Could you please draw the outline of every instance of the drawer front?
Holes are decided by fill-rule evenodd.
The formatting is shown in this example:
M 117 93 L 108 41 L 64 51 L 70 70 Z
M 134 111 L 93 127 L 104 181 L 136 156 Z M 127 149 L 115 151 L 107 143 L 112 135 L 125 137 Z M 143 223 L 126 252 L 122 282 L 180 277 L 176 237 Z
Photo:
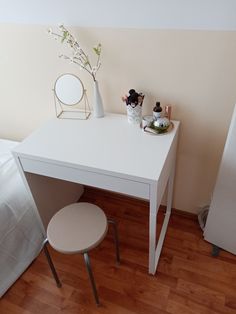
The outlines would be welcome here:
M 30 159 L 24 157 L 20 157 L 20 162 L 24 171 L 27 172 L 37 174 L 68 181 L 82 184 L 86 185 L 100 188 L 112 191 L 142 198 L 149 199 L 149 184 L 135 181 L 114 176 L 110 175 L 106 175 L 90 171 L 87 171 L 76 168 L 46 162 Z

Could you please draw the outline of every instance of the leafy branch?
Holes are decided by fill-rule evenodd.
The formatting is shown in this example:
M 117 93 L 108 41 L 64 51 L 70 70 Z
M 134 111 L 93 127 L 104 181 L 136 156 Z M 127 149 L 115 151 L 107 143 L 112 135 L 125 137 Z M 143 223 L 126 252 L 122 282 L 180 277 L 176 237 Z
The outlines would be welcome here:
M 66 44 L 69 45 L 72 50 L 72 56 L 63 55 L 63 54 L 58 57 L 60 57 L 70 61 L 72 63 L 74 63 L 78 65 L 92 76 L 93 80 L 96 81 L 96 75 L 101 65 L 100 59 L 101 55 L 101 46 L 100 42 L 96 47 L 93 47 L 93 50 L 97 57 L 97 61 L 95 66 L 92 66 L 90 62 L 89 57 L 82 48 L 77 40 L 64 25 L 60 25 L 59 28 L 60 33 L 56 33 L 51 30 L 53 29 L 49 29 L 48 32 L 50 34 L 57 40 L 60 40 L 62 44 Z

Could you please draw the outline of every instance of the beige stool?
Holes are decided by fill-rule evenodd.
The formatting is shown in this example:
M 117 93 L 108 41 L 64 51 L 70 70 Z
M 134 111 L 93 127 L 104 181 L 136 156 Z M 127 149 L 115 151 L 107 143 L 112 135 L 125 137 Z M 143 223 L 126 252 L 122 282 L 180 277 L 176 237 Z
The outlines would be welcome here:
M 46 245 L 47 241 L 55 250 L 65 254 L 69 254 L 82 253 L 84 257 L 85 262 L 91 283 L 96 303 L 99 304 L 99 300 L 94 278 L 92 271 L 88 252 L 92 249 L 99 245 L 106 235 L 108 228 L 108 222 L 113 224 L 114 232 L 114 237 L 116 249 L 116 258 L 118 263 L 120 262 L 118 236 L 116 225 L 113 220 L 107 220 L 106 216 L 102 209 L 95 205 L 88 203 L 81 202 L 68 205 L 57 212 L 50 221 L 47 228 L 47 240 L 45 241 L 44 250 L 52 272 L 58 287 L 61 287 L 61 283 L 59 279 Z

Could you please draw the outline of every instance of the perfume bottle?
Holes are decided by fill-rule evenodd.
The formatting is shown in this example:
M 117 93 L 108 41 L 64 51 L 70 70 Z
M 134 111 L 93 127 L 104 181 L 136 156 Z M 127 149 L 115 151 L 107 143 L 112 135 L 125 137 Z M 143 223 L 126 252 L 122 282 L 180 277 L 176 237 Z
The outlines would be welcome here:
M 164 116 L 170 120 L 171 120 L 171 108 L 172 110 L 171 105 L 166 105 L 164 108 Z

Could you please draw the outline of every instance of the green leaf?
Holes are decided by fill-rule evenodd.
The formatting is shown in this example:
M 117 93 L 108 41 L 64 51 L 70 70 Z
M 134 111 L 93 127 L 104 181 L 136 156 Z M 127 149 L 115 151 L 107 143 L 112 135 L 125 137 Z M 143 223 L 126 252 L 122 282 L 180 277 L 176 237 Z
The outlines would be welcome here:
M 98 47 L 93 47 L 94 52 L 99 56 L 100 56 L 101 52 L 101 44 L 100 43 L 96 46 Z
M 67 38 L 69 36 L 69 32 L 67 31 L 63 31 L 61 42 L 63 43 Z

